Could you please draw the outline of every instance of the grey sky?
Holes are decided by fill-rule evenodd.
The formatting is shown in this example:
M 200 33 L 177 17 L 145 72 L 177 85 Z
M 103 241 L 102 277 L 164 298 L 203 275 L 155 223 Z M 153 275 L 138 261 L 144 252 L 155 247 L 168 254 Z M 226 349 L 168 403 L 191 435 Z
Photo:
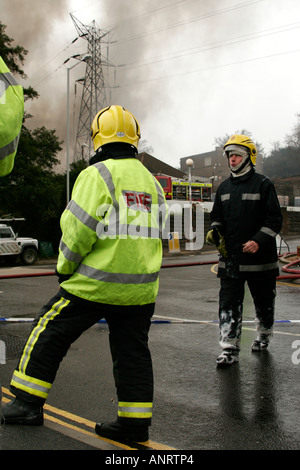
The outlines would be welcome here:
M 153 149 L 154 156 L 177 168 L 181 157 L 214 150 L 214 139 L 246 128 L 268 153 L 274 142 L 279 141 L 283 144 L 286 134 L 291 132 L 297 121 L 296 115 L 300 110 L 299 64 L 300 54 L 300 0 L 115 0 L 0 0 L 1 21 L 7 25 L 7 34 L 29 50 L 24 69 L 28 76 L 26 84 L 34 87 L 41 96 L 29 108 L 34 117 L 31 126 L 44 125 L 48 128 L 56 128 L 60 138 L 66 142 L 66 67 L 62 63 L 73 54 L 85 52 L 87 45 L 83 38 L 71 43 L 78 36 L 70 16 L 70 12 L 84 24 L 89 24 L 94 20 L 101 29 L 109 30 L 112 42 L 109 48 L 109 59 L 116 67 L 105 70 L 110 86 L 119 86 L 111 90 L 112 104 L 120 104 L 132 111 L 140 122 L 142 136 Z M 72 140 L 76 129 L 80 99 L 80 85 L 74 96 L 74 81 L 84 76 L 84 65 L 79 65 L 71 73 L 71 114 Z

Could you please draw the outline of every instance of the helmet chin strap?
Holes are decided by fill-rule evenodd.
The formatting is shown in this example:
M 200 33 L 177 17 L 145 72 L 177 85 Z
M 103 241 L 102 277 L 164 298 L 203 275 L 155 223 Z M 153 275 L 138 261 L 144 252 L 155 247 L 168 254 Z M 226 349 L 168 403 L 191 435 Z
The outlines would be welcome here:
M 226 145 L 224 152 L 224 156 L 226 156 L 228 160 L 228 165 L 231 171 L 232 177 L 239 177 L 249 172 L 253 166 L 251 159 L 250 154 L 247 148 L 241 146 L 236 144 Z M 239 155 L 242 159 L 238 166 L 230 166 L 230 155 Z
M 229 158 L 228 160 L 228 164 L 231 170 L 231 173 L 233 177 L 239 177 L 247 173 L 252 167 L 252 165 L 249 154 L 245 159 L 243 159 L 241 163 L 237 166 L 235 167 L 231 167 L 229 163 Z

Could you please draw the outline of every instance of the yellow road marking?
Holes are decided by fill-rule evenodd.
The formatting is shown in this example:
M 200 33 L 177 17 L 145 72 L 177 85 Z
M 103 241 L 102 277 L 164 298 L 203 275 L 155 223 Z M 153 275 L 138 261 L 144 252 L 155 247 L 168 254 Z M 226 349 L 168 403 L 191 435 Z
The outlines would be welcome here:
M 295 283 L 291 282 L 290 283 L 288 282 L 277 281 L 277 284 L 289 286 L 296 287 L 298 287 L 299 289 L 300 285 L 300 284 Z
M 67 428 L 75 432 L 83 434 L 92 438 L 97 439 L 102 441 L 102 448 L 107 450 L 107 446 L 110 446 L 110 449 L 118 447 L 127 450 L 137 450 L 137 447 L 131 446 L 115 441 L 101 437 L 96 434 L 61 420 L 57 418 L 45 413 L 44 418 L 52 423 L 59 425 L 62 429 Z M 95 422 L 89 420 L 66 411 L 57 408 L 47 404 L 45 404 L 43 408 L 57 415 L 73 421 L 78 424 L 82 424 L 90 428 L 94 429 L 96 424 Z M 176 450 L 174 448 L 149 440 L 140 444 L 140 447 L 156 450 Z M 11 397 L 15 396 L 7 389 L 2 386 L 2 392 Z M 93 446 L 99 447 L 99 444 L 95 445 L 95 441 L 91 440 L 88 443 Z M 4 402 L 8 402 L 10 400 L 3 396 L 2 398 Z M 60 428 L 56 425 L 55 430 L 62 432 Z M 70 436 L 76 438 L 75 434 Z M 47 427 L 54 428 L 51 425 Z M 103 446 L 105 442 L 106 447 Z
M 212 266 L 210 269 L 213 274 L 217 274 L 216 270 L 215 270 L 218 265 L 218 263 L 213 265 Z
M 65 428 L 65 427 L 72 430 L 91 437 L 93 439 L 97 439 L 102 441 L 100 445 L 103 450 L 105 449 L 105 446 L 103 445 L 103 441 L 108 443 L 114 443 L 114 444 L 113 448 L 118 447 L 129 450 L 133 450 L 133 447 L 127 446 L 121 443 L 115 442 L 108 439 L 106 439 L 96 435 L 96 434 L 73 425 L 69 423 L 67 423 L 59 419 L 45 413 L 44 418 L 49 421 L 57 424 Z M 94 446 L 94 442 L 89 441 L 90 445 Z M 54 427 L 54 429 L 59 430 L 59 429 Z M 98 447 L 97 444 L 96 447 Z

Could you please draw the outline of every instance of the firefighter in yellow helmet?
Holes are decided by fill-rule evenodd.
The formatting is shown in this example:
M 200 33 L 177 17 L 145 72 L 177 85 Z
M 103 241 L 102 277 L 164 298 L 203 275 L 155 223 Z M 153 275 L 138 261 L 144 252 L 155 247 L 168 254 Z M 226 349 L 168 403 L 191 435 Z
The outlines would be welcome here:
M 17 83 L 0 55 L 0 176 L 7 176 L 12 170 L 14 165 L 14 161 L 17 150 L 22 124 L 24 109 L 23 88 Z
M 153 387 L 152 360 L 148 345 L 148 335 L 158 290 L 159 274 L 162 258 L 161 230 L 158 213 L 166 210 L 164 194 L 158 182 L 136 157 L 141 128 L 136 118 L 128 111 L 120 106 L 110 106 L 98 112 L 92 124 L 91 134 L 96 154 L 91 160 L 91 165 L 79 174 L 74 186 L 71 200 L 61 218 L 62 235 L 57 266 L 60 288 L 59 293 L 44 306 L 35 322 L 11 381 L 11 390 L 18 398 L 3 408 L 4 421 L 8 423 L 31 424 L 43 424 L 42 406 L 48 395 L 60 362 L 72 343 L 86 329 L 104 317 L 108 324 L 114 375 L 118 398 L 117 420 L 106 423 L 98 423 L 95 430 L 99 435 L 116 440 L 126 439 L 142 441 L 148 440 L 148 428 L 152 419 Z
M 276 291 L 276 277 L 279 273 L 276 243 L 276 236 L 280 231 L 282 224 L 282 216 L 274 185 L 266 176 L 256 173 L 255 169 L 257 154 L 257 149 L 252 139 L 245 135 L 233 135 L 224 146 L 224 155 L 227 159 L 231 174 L 229 178 L 222 182 L 216 192 L 216 196 L 211 215 L 211 229 L 207 235 L 207 243 L 216 244 L 220 252 L 220 258 L 218 268 L 218 275 L 221 285 L 219 297 L 219 310 L 220 344 L 222 352 L 217 359 L 217 366 L 225 366 L 230 365 L 238 361 L 240 346 L 244 292 L 244 285 L 247 281 L 255 306 L 258 335 L 251 347 L 252 351 L 260 351 L 266 349 L 272 336 L 274 320 L 274 307 Z
M 110 106 L 100 111 L 94 118 L 91 129 L 91 136 L 96 154 L 94 160 L 99 159 L 99 155 L 110 151 L 117 152 L 117 148 L 122 144 L 123 154 L 125 148 L 123 144 L 127 144 L 127 152 L 137 153 L 138 143 L 141 136 L 139 123 L 131 113 L 120 106 Z

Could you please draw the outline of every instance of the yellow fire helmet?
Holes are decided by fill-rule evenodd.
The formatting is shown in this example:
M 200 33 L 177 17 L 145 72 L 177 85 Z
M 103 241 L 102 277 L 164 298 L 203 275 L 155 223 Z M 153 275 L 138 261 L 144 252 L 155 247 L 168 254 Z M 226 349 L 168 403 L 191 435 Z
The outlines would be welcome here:
M 253 165 L 256 165 L 257 149 L 253 141 L 249 136 L 245 135 L 234 135 L 230 137 L 230 139 L 225 143 L 224 147 L 224 151 L 227 157 L 228 157 L 226 147 L 233 145 L 238 145 L 247 148 L 249 152 L 251 161 Z
M 117 105 L 113 105 L 105 108 L 98 112 L 93 121 L 91 128 L 91 137 L 93 141 L 95 151 L 99 148 L 106 144 L 113 143 L 124 143 L 132 145 L 137 149 L 139 140 L 141 136 L 139 123 L 135 117 L 131 113 L 121 106 Z

